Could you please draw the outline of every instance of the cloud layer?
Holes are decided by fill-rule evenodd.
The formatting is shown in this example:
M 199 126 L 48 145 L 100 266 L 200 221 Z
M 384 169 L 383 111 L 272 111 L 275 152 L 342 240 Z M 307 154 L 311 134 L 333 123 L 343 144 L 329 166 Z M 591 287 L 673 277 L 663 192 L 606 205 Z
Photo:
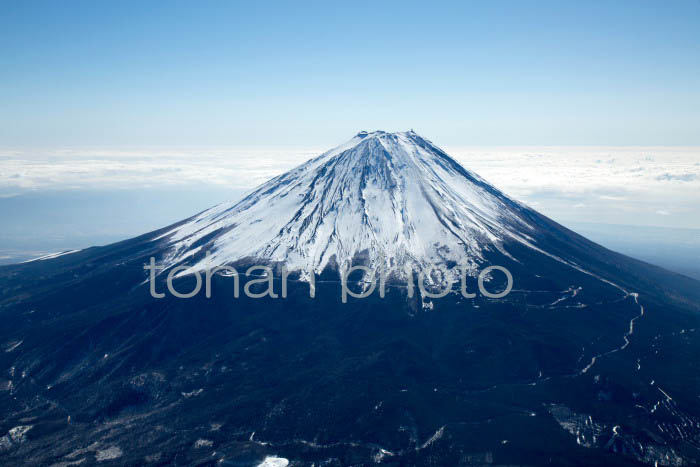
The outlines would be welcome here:
M 607 148 L 581 147 L 518 148 L 512 147 L 454 147 L 445 149 L 467 168 L 474 171 L 513 197 L 530 205 L 559 221 L 596 222 L 700 228 L 700 148 L 611 147 Z M 298 149 L 230 149 L 199 151 L 111 151 L 79 150 L 30 153 L 8 151 L 0 152 L 0 198 L 31 191 L 55 189 L 131 189 L 182 186 L 219 186 L 234 189 L 250 189 L 320 153 L 321 149 Z

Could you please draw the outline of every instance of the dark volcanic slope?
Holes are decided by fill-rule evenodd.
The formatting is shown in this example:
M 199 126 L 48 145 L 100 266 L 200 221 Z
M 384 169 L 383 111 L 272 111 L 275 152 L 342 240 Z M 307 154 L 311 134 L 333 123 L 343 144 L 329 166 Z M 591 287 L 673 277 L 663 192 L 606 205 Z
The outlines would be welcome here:
M 0 268 L 0 464 L 83 464 L 206 464 L 259 465 L 267 455 L 287 459 L 294 465 L 593 465 L 690 465 L 700 461 L 700 375 L 698 371 L 700 283 L 603 249 L 524 206 L 516 205 L 519 219 L 529 224 L 532 246 L 504 235 L 498 248 L 483 248 L 480 266 L 495 264 L 507 267 L 514 276 L 514 289 L 505 299 L 465 299 L 455 292 L 442 299 L 408 298 L 404 287 L 394 283 L 383 300 L 375 295 L 341 304 L 337 272 L 330 267 L 318 279 L 316 299 L 309 298 L 307 283 L 290 280 L 287 299 L 233 297 L 233 277 L 214 276 L 211 299 L 202 293 L 190 299 L 151 298 L 143 266 L 151 256 L 165 260 L 172 251 L 168 233 L 190 221 L 124 242 L 45 260 Z M 177 290 L 191 290 L 193 276 L 176 279 Z M 165 290 L 162 275 L 156 287 Z

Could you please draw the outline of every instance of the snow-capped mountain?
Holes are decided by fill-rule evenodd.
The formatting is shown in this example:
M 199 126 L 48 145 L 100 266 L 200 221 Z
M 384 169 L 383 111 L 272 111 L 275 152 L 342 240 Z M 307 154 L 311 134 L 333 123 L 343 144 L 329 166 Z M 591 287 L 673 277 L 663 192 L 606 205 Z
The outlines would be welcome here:
M 700 283 L 607 250 L 502 194 L 415 133 L 361 132 L 350 141 L 262 185 L 240 202 L 220 205 L 179 223 L 121 242 L 0 267 L 0 465 L 102 465 L 265 465 L 277 460 L 295 465 L 697 465 L 700 458 L 700 407 L 697 360 L 700 349 Z M 407 266 L 503 266 L 512 273 L 514 288 L 501 299 L 452 293 L 434 301 L 395 282 L 385 292 L 343 302 L 342 283 L 331 275 L 352 260 L 353 264 Z M 255 297 L 235 292 L 261 279 L 252 275 L 211 275 L 211 294 L 197 292 L 187 300 L 168 293 L 157 299 L 152 290 L 199 290 L 201 276 L 169 272 L 144 282 L 144 266 L 155 260 L 168 266 L 205 268 L 209 251 L 211 265 L 285 264 L 288 269 L 323 272 L 311 296 L 309 284 L 289 280 L 287 295 Z
M 369 266 L 396 267 L 456 264 L 472 268 L 483 260 L 485 251 L 498 250 L 508 255 L 503 242 L 511 239 L 530 246 L 533 228 L 523 215 L 526 208 L 508 197 L 462 166 L 433 144 L 412 131 L 395 133 L 378 131 L 359 133 L 347 142 L 263 184 L 239 202 L 221 204 L 197 215 L 160 236 L 171 244 L 165 263 L 171 265 L 190 259 L 195 262 L 191 269 L 203 269 L 206 264 L 221 265 L 248 258 L 284 264 L 290 270 L 321 272 L 328 264 L 344 267 L 359 257 Z M 211 252 L 210 259 L 202 259 L 203 251 Z

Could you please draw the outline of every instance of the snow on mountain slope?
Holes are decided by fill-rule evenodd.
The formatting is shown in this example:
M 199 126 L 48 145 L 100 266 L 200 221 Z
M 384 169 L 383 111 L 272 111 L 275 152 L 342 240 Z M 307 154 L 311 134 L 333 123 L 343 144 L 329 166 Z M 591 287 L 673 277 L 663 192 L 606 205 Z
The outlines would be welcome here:
M 227 264 L 243 259 L 253 259 L 285 264 L 288 269 L 319 273 L 328 265 L 346 267 L 357 257 L 371 267 L 403 268 L 408 265 L 422 267 L 429 265 L 466 265 L 473 269 L 483 260 L 485 252 L 496 250 L 507 255 L 503 241 L 513 240 L 532 246 L 530 234 L 535 230 L 522 215 L 527 209 L 461 166 L 441 150 L 412 131 L 396 133 L 377 131 L 359 133 L 349 141 L 263 184 L 241 201 L 221 204 L 199 214 L 159 237 L 168 242 L 167 266 L 193 260 L 192 270 L 203 270 L 208 263 L 213 266 Z M 210 252 L 209 261 L 204 258 L 203 252 Z

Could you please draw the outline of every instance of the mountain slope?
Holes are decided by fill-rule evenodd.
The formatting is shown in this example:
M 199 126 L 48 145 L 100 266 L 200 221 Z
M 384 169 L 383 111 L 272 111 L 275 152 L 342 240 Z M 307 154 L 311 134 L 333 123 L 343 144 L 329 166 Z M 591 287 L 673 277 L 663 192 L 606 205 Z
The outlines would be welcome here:
M 268 182 L 240 202 L 218 206 L 172 226 L 124 242 L 0 268 L 0 446 L 1 463 L 133 465 L 157 464 L 258 466 L 268 455 L 288 459 L 296 465 L 692 465 L 700 460 L 700 375 L 696 363 L 700 346 L 700 283 L 602 248 L 499 192 L 415 133 L 359 133 L 352 141 Z M 465 264 L 472 274 L 486 265 L 502 265 L 513 273 L 513 291 L 502 299 L 464 298 L 457 289 L 442 299 L 407 295 L 405 283 L 391 282 L 384 299 L 376 295 L 341 303 L 337 269 L 350 262 L 390 267 Z M 205 265 L 207 250 L 214 265 L 288 264 L 289 269 L 319 273 L 314 299 L 306 282 L 290 279 L 287 299 L 234 297 L 235 277 L 216 274 L 212 279 L 212 298 L 199 294 L 189 299 L 151 297 L 144 267 L 152 256 L 170 267 L 186 265 L 192 273 Z M 176 290 L 193 290 L 195 275 L 183 274 L 174 280 Z M 156 277 L 155 289 L 166 291 L 166 273 Z M 476 277 L 469 276 L 468 290 L 476 290 Z M 240 275 L 241 285 L 255 278 Z

